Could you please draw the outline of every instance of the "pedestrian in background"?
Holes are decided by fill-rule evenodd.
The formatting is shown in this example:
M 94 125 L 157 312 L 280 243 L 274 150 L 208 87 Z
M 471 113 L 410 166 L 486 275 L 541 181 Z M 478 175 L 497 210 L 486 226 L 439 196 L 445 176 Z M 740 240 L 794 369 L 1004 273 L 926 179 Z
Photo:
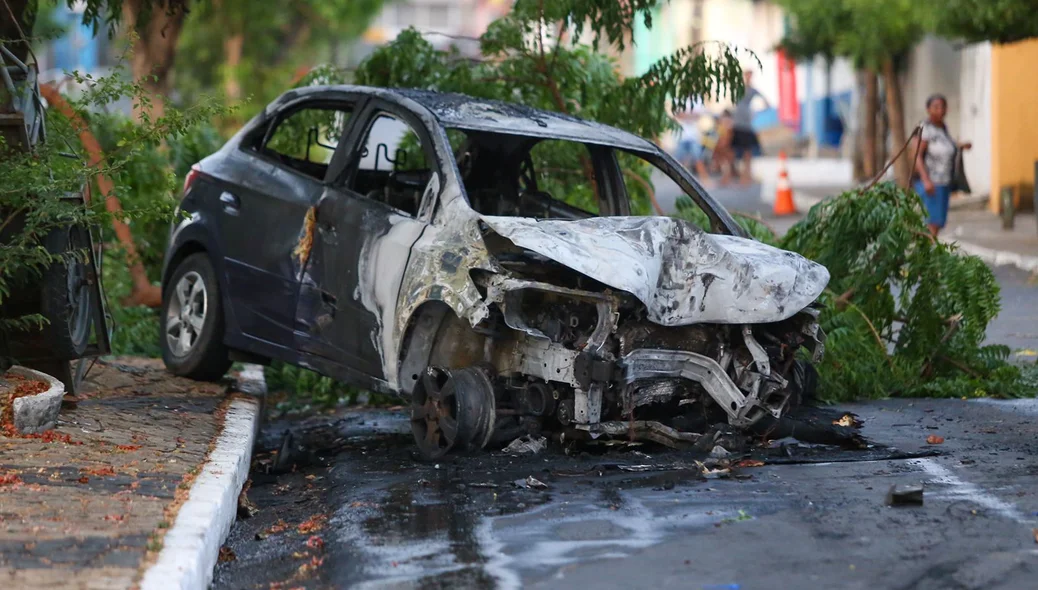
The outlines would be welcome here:
M 926 100 L 927 119 L 923 125 L 916 156 L 913 188 L 921 197 L 927 212 L 927 225 L 932 236 L 936 237 L 946 223 L 950 198 L 955 172 L 954 168 L 957 151 L 971 149 L 971 142 L 958 143 L 952 138 L 945 123 L 945 118 L 947 111 L 947 100 L 943 95 L 935 94 Z
M 677 119 L 680 126 L 680 133 L 676 153 L 676 159 L 690 171 L 694 171 L 702 182 L 706 182 L 709 177 L 705 162 L 705 150 L 702 139 L 702 135 L 698 123 L 699 112 L 693 108 L 684 110 L 677 115 Z
M 733 132 L 731 144 L 735 158 L 741 160 L 740 183 L 747 184 L 752 183 L 751 166 L 753 156 L 760 155 L 761 151 L 759 139 L 752 125 L 753 113 L 753 99 L 760 98 L 764 103 L 766 108 L 770 106 L 766 98 L 751 85 L 753 71 L 747 70 L 744 72 L 745 90 L 743 97 L 736 103 L 732 117 Z
M 720 184 L 725 186 L 729 183 L 733 172 L 735 156 L 734 147 L 734 132 L 733 117 L 730 110 L 725 110 L 717 121 L 717 139 L 711 160 L 711 165 L 715 171 L 721 174 Z

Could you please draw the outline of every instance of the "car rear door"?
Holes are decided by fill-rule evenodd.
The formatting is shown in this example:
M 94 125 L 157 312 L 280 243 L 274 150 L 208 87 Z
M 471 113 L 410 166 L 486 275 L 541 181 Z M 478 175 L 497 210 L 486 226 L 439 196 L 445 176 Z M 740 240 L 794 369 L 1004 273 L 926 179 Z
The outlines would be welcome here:
M 250 160 L 237 186 L 223 191 L 219 198 L 220 233 L 224 242 L 225 270 L 233 313 L 245 335 L 288 352 L 295 348 L 295 314 L 301 273 L 300 244 L 307 239 L 307 213 L 322 195 L 329 162 L 358 105 L 358 98 L 347 96 L 340 99 L 306 99 L 285 105 L 257 135 L 255 140 L 242 146 L 245 157 Z
M 429 131 L 415 115 L 393 104 L 372 99 L 351 129 L 343 156 L 342 173 L 327 184 L 317 211 L 317 225 L 307 271 L 301 289 L 297 322 L 308 327 L 307 351 L 325 356 L 341 355 L 352 372 L 379 380 L 386 379 L 384 360 L 394 365 L 399 353 L 394 332 L 400 287 L 412 247 L 425 229 L 444 176 L 436 160 Z

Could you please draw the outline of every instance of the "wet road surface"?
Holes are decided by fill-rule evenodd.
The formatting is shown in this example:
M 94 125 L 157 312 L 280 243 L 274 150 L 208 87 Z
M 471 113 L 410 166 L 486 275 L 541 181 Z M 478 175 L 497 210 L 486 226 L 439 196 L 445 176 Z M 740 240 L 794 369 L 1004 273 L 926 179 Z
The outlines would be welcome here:
M 264 474 L 262 452 L 248 494 L 260 511 L 236 524 L 227 543 L 237 558 L 218 566 L 215 588 L 305 587 L 310 588 L 514 588 L 518 587 L 809 588 L 1032 588 L 1038 572 L 1038 548 L 1032 528 L 1038 526 L 1038 406 L 1034 401 L 892 400 L 848 407 L 865 420 L 864 434 L 875 442 L 912 452 L 941 451 L 939 456 L 897 460 L 867 460 L 875 455 L 845 451 L 807 455 L 811 463 L 741 468 L 725 479 L 706 479 L 684 453 L 645 447 L 566 455 L 556 446 L 537 456 L 511 457 L 495 453 L 425 464 L 414 456 L 403 412 L 361 412 L 348 414 L 333 428 L 305 435 L 306 425 L 292 425 L 299 441 L 307 437 L 336 449 L 298 457 L 311 464 L 281 475 Z M 924 506 L 887 507 L 883 499 L 891 484 L 925 484 Z M 262 446 L 277 447 L 286 423 L 267 425 Z M 541 491 L 516 485 L 530 475 L 549 487 Z M 925 443 L 931 433 L 946 438 L 939 447 Z M 321 522 L 328 517 L 322 530 L 306 531 L 305 523 Z

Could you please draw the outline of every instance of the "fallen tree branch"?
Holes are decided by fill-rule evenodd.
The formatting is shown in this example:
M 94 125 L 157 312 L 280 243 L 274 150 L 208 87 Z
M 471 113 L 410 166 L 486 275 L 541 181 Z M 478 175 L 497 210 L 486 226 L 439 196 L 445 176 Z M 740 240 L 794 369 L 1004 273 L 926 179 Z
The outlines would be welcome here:
M 870 330 L 887 363 L 890 368 L 893 368 L 893 364 L 889 354 L 887 352 L 887 347 L 875 326 L 868 316 L 856 305 L 848 300 L 846 302 L 846 306 L 858 313 L 866 323 Z M 827 289 L 829 293 L 834 295 L 834 293 Z M 853 289 L 847 292 L 852 293 Z
M 99 142 L 79 115 L 51 84 L 40 85 L 40 92 L 50 105 L 70 120 L 87 154 L 87 163 L 96 170 L 95 180 L 101 193 L 104 197 L 106 210 L 112 214 L 112 226 L 120 243 L 125 250 L 132 283 L 131 294 L 123 301 L 125 305 L 142 305 L 154 308 L 161 306 L 161 289 L 149 281 L 135 244 L 130 227 L 119 217 L 123 210 L 120 201 L 114 193 L 114 182 L 102 171 L 104 164 L 104 155 Z
M 736 211 L 731 212 L 733 217 L 740 217 L 752 220 L 762 225 L 766 229 L 768 230 L 772 237 L 777 240 L 779 236 L 776 230 L 761 217 L 748 214 Z

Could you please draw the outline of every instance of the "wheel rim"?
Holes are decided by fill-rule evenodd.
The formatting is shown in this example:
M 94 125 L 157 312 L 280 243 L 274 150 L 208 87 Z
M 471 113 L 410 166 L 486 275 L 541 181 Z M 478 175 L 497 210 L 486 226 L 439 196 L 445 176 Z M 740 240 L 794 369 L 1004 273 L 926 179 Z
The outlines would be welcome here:
M 200 340 L 208 309 L 207 291 L 203 280 L 199 273 L 191 271 L 184 274 L 176 284 L 171 295 L 166 316 L 166 341 L 171 352 L 179 358 L 188 355 Z
M 83 252 L 88 246 L 82 238 L 81 229 L 73 227 L 69 231 L 68 240 L 70 257 L 66 259 L 67 299 L 69 307 L 68 320 L 68 330 L 71 341 L 77 345 L 84 343 L 89 336 L 91 315 L 90 294 L 90 285 L 88 279 L 88 256 Z
M 485 447 L 493 433 L 496 411 L 493 384 L 487 372 L 477 368 L 449 369 L 431 367 L 425 370 L 412 392 L 411 420 L 412 432 L 422 454 L 432 460 L 451 452 L 465 452 Z
M 454 448 L 458 441 L 458 425 L 456 387 L 453 379 L 448 371 L 434 367 L 428 367 L 414 390 L 411 412 L 412 430 L 418 445 L 425 455 L 434 458 L 442 456 Z

